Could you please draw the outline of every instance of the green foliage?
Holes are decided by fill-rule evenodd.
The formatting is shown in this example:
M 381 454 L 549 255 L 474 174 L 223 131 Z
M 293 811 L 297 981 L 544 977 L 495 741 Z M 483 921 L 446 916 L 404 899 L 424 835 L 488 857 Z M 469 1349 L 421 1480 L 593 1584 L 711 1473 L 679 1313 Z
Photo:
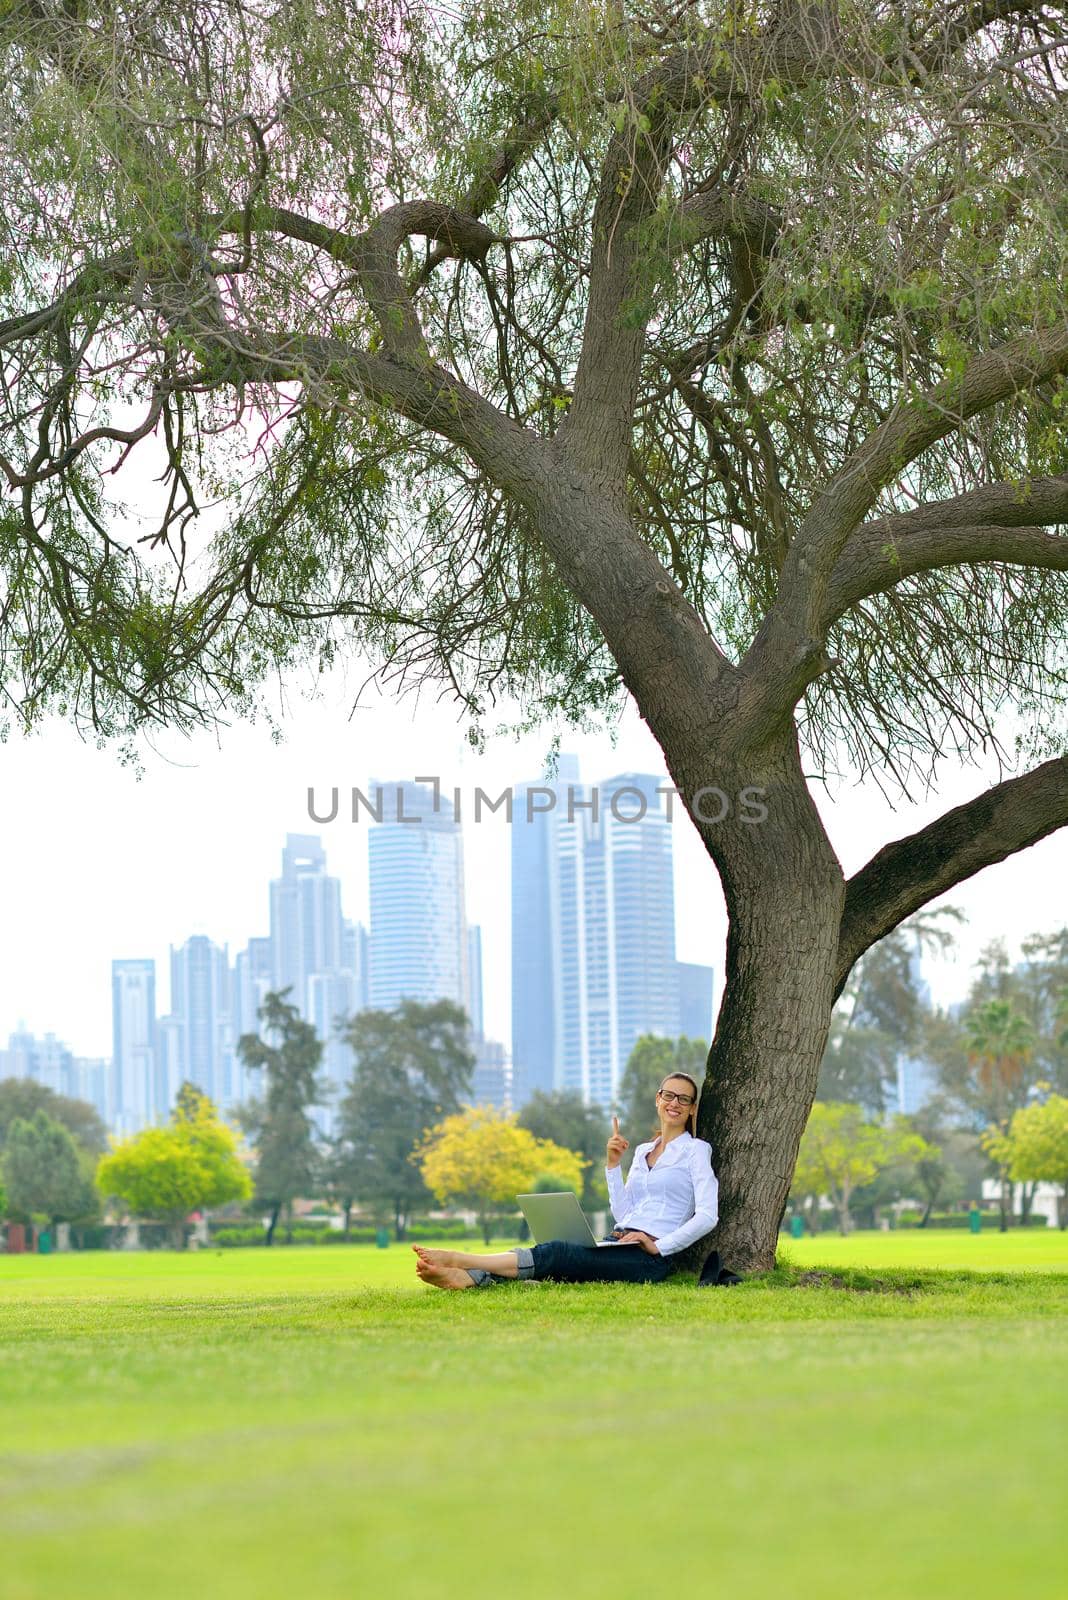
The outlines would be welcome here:
M 252 1192 L 252 1182 L 239 1154 L 235 1133 L 219 1120 L 210 1099 L 188 1084 L 182 1086 L 171 1125 L 148 1129 L 120 1143 L 100 1162 L 96 1181 L 103 1195 L 119 1198 L 133 1216 L 154 1219 L 170 1224 L 178 1233 L 189 1212 L 247 1200 Z
M 401 276 L 415 287 L 429 362 L 536 436 L 551 438 L 567 417 L 586 318 L 599 174 L 611 170 L 624 200 L 666 121 L 675 121 L 621 314 L 646 347 L 633 432 L 630 505 L 639 530 L 728 651 L 745 651 L 774 590 L 782 551 L 828 478 L 904 397 L 957 377 L 972 354 L 1061 319 L 1067 255 L 1057 100 L 1037 62 L 1062 70 L 1054 16 L 978 13 L 953 50 L 935 13 L 833 7 L 800 25 L 798 51 L 781 48 L 796 18 L 766 8 L 645 6 L 367 0 L 355 26 L 349 0 L 300 0 L 288 6 L 104 0 L 97 8 L 8 6 L 1 41 L 10 108 L 0 147 L 8 247 L 0 278 L 7 369 L 0 449 L 17 477 L 35 461 L 39 480 L 0 517 L 0 674 L 24 723 L 55 711 L 108 736 L 160 719 L 184 725 L 261 706 L 264 680 L 287 663 L 322 670 L 348 648 L 455 688 L 482 738 L 496 692 L 522 699 L 532 717 L 600 718 L 622 703 L 618 669 L 597 627 L 545 553 L 523 497 L 488 481 L 448 436 L 453 397 L 420 429 L 366 375 L 383 344 L 350 246 L 396 198 L 431 197 L 477 215 L 495 236 L 484 255 L 456 254 L 425 268 L 422 240 L 401 249 Z M 827 769 L 845 755 L 883 770 L 935 755 L 948 738 L 980 746 L 1008 691 L 1027 715 L 1027 748 L 1057 741 L 1065 679 L 1062 574 L 986 564 L 919 574 L 839 621 L 831 650 L 839 665 L 812 687 L 801 720 L 804 741 Z M 1064 385 L 1057 377 L 949 430 L 886 494 L 882 509 L 945 496 L 975 484 L 1065 471 Z M 722 194 L 767 210 L 757 249 L 736 220 L 699 226 L 684 203 Z M 326 227 L 321 240 L 278 228 L 283 212 Z M 89 429 L 144 429 L 134 442 Z M 137 467 L 163 447 L 167 471 Z
M 285 1001 L 286 992 L 267 994 L 258 1012 L 263 1035 L 245 1034 L 238 1042 L 238 1050 L 245 1067 L 265 1072 L 264 1095 L 241 1109 L 240 1120 L 256 1151 L 255 1188 L 257 1200 L 272 1209 L 272 1220 L 267 1236 L 270 1243 L 279 1213 L 290 1208 L 294 1199 L 313 1193 L 323 1172 L 309 1108 L 323 1101 L 326 1087 L 319 1075 L 323 1047 L 311 1025 L 302 1019 L 296 1007 Z
M 70 1221 L 91 1215 L 94 1209 L 93 1190 L 74 1140 L 67 1128 L 38 1108 L 29 1119 L 17 1118 L 10 1123 L 2 1157 L 3 1182 L 7 1192 L 7 1207 L 12 1215 L 28 1220 L 43 1216 L 51 1222 Z
M 608 1115 L 602 1107 L 585 1102 L 580 1092 L 573 1090 L 536 1091 L 526 1102 L 518 1116 L 518 1124 L 538 1138 L 579 1153 L 585 1162 L 580 1199 L 582 1206 L 588 1210 L 604 1209 L 607 1204 L 607 1190 L 603 1174 L 606 1142 L 609 1130 Z
M 580 1154 L 538 1137 L 518 1124 L 517 1117 L 501 1114 L 491 1107 L 471 1107 L 447 1117 L 430 1130 L 415 1154 L 425 1183 L 439 1201 L 470 1205 L 477 1211 L 487 1245 L 492 1237 L 490 1218 L 495 1207 L 513 1203 L 518 1193 L 533 1192 L 536 1185 L 551 1181 L 555 1190 L 581 1192 L 584 1162 Z
M 828 1196 L 837 1208 L 843 1233 L 850 1226 L 850 1201 L 859 1186 L 870 1184 L 876 1175 L 898 1165 L 912 1164 L 938 1153 L 900 1117 L 888 1124 L 869 1121 L 859 1105 L 816 1101 L 802 1138 L 791 1191 L 798 1196 Z
M 446 1000 L 427 1005 L 405 1000 L 392 1012 L 365 1010 L 353 1018 L 345 1034 L 356 1056 L 352 1083 L 339 1108 L 339 1132 L 330 1163 L 330 1189 L 344 1203 L 359 1199 L 392 1216 L 400 1236 L 415 1207 L 429 1204 L 428 1193 L 412 1156 L 429 1129 L 458 1110 L 470 1089 L 474 1060 L 470 1045 L 468 1021 L 461 1008 Z
M 50 1118 L 66 1127 L 80 1147 L 91 1156 L 101 1155 L 107 1148 L 107 1131 L 96 1110 L 86 1102 L 58 1094 L 34 1080 L 22 1078 L 0 1079 L 0 1152 L 4 1146 L 10 1125 L 16 1118 L 31 1119 L 37 1110 L 43 1110 Z
M 1044 1101 L 1016 1110 L 1010 1126 L 1009 1137 L 1011 1146 L 1009 1172 L 1014 1181 L 1045 1181 L 1068 1190 L 1068 1098 L 1050 1093 Z
M 871 947 L 855 965 L 834 1012 L 817 1088 L 819 1100 L 858 1103 L 873 1115 L 881 1115 L 896 1098 L 898 1057 L 924 1054 L 930 1014 L 921 994 L 918 958 L 927 951 L 942 952 L 953 944 L 953 935 L 945 920 L 960 921 L 962 914 L 953 907 L 942 907 L 913 916 Z

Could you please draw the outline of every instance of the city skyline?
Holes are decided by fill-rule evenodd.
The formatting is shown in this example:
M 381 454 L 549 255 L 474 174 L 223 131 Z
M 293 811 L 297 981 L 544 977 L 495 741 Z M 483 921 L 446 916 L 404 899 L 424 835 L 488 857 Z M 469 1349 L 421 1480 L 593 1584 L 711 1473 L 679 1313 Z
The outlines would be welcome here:
M 399 704 L 370 690 L 354 715 L 343 675 L 335 675 L 318 698 L 301 699 L 301 684 L 290 678 L 273 712 L 287 736 L 279 743 L 269 722 L 239 723 L 217 735 L 157 735 L 140 743 L 142 774 L 118 761 L 114 747 L 93 748 L 58 721 L 33 739 L 10 738 L 4 749 L 7 836 L 21 845 L 7 853 L 7 917 L 0 917 L 0 1039 L 24 1026 L 39 1037 L 51 1031 L 81 1057 L 99 1058 L 111 1053 L 110 958 L 151 955 L 163 984 L 172 943 L 180 929 L 241 950 L 251 931 L 268 932 L 261 897 L 265 861 L 276 861 L 278 842 L 287 832 L 319 831 L 345 889 L 347 915 L 367 920 L 366 828 L 343 820 L 317 830 L 306 814 L 308 787 L 327 795 L 332 784 L 366 786 L 367 773 L 442 774 L 442 781 L 495 793 L 543 771 L 554 728 L 489 739 L 483 749 L 473 748 L 453 708 L 409 696 Z M 1027 933 L 1061 926 L 1060 889 L 1068 870 L 1068 837 L 1062 832 L 961 884 L 946 899 L 968 915 L 954 952 L 926 966 L 935 1001 L 942 1005 L 963 997 L 977 953 L 992 937 L 1004 935 L 1013 954 Z M 999 780 L 993 756 L 982 768 L 943 763 L 938 790 L 890 805 L 874 776 L 813 791 L 847 873 L 854 871 L 878 849 Z M 505 1038 L 510 1010 L 511 933 L 508 895 L 509 827 L 499 815 L 476 825 L 464 815 L 468 916 L 483 927 L 486 1033 Z M 673 828 L 678 959 L 715 967 L 717 1006 L 727 923 L 717 876 L 692 825 L 677 806 Z M 612 731 L 564 730 L 564 749 L 576 752 L 591 778 L 622 770 L 665 771 L 659 747 L 630 704 Z
M 342 883 L 330 870 L 320 834 L 286 834 L 280 875 L 267 883 L 269 935 L 251 934 L 231 962 L 229 947 L 198 933 L 169 948 L 169 1006 L 165 1011 L 152 957 L 112 959 L 113 1060 L 94 1102 L 120 1135 L 166 1119 L 183 1080 L 195 1082 L 225 1111 L 247 1099 L 252 1089 L 236 1045 L 241 1034 L 256 1027 L 256 1010 L 268 989 L 284 990 L 321 1039 L 327 1095 L 320 1121 L 326 1134 L 352 1071 L 351 1049 L 337 1036 L 336 1020 L 365 1008 L 392 1009 L 403 1000 L 453 1000 L 469 1014 L 477 1058 L 478 1097 L 502 1105 L 521 1105 L 535 1089 L 578 1089 L 589 1101 L 612 1103 L 630 1050 L 641 1033 L 680 1033 L 680 972 L 688 972 L 701 1036 L 710 1037 L 712 970 L 676 963 L 671 838 L 659 777 L 630 771 L 596 786 L 581 785 L 577 758 L 568 754 L 560 761 L 568 805 L 513 834 L 513 901 L 521 928 L 529 899 L 549 896 L 557 915 L 528 940 L 552 975 L 549 1005 L 554 1052 L 543 1073 L 511 1072 L 513 1025 L 505 1042 L 485 1036 L 481 927 L 465 920 L 463 838 L 450 801 L 434 785 L 370 783 L 375 823 L 367 837 L 371 929 L 344 916 Z M 552 842 L 551 861 L 539 856 L 533 882 L 524 870 L 523 850 L 546 834 Z M 26 1035 L 22 1072 L 40 1077 L 42 1050 L 56 1052 Z

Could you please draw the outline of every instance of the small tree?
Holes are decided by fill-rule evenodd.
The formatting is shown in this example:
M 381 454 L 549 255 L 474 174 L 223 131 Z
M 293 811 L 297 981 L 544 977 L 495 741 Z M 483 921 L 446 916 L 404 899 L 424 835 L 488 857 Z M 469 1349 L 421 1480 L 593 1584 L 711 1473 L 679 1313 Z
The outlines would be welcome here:
M 1068 1222 L 1068 1098 L 1051 1093 L 1046 1100 L 1018 1110 L 1013 1116 L 1008 1137 L 1010 1178 L 1019 1181 L 1045 1181 L 1060 1187 L 1057 1206 L 1058 1226 L 1063 1230 Z
M 285 998 L 289 991 L 267 994 L 258 1012 L 265 1037 L 249 1034 L 241 1036 L 237 1049 L 246 1067 L 265 1071 L 265 1096 L 242 1108 L 239 1120 L 256 1148 L 256 1199 L 271 1209 L 265 1244 L 271 1246 L 280 1213 L 290 1218 L 293 1200 L 312 1191 L 321 1176 L 321 1163 L 309 1108 L 323 1100 L 326 1090 L 318 1075 L 323 1048 L 313 1028 Z
M 355 1075 L 340 1108 L 340 1127 L 330 1163 L 330 1185 L 349 1215 L 354 1199 L 370 1201 L 381 1213 L 389 1206 L 399 1240 L 415 1207 L 428 1201 L 427 1189 L 411 1156 L 428 1129 L 459 1109 L 470 1088 L 474 1059 L 469 1047 L 469 1024 L 463 1009 L 444 999 L 429 1005 L 406 1000 L 392 1011 L 365 1010 L 353 1018 L 345 1034 L 356 1055 Z
M 838 1211 L 840 1232 L 846 1234 L 850 1226 L 849 1200 L 855 1188 L 872 1182 L 876 1174 L 896 1164 L 923 1159 L 933 1148 L 899 1119 L 889 1126 L 866 1120 L 862 1107 L 847 1103 L 815 1102 L 802 1140 L 794 1182 L 795 1192 L 806 1195 L 827 1194 Z
M 603 1209 L 607 1204 L 607 1190 L 603 1175 L 604 1153 L 608 1130 L 608 1115 L 600 1105 L 586 1103 L 578 1090 L 559 1090 L 554 1092 L 536 1091 L 524 1105 L 518 1116 L 518 1124 L 536 1137 L 580 1154 L 585 1164 L 580 1201 L 587 1210 Z
M 69 1130 L 39 1109 L 30 1119 L 16 1119 L 10 1126 L 3 1156 L 3 1172 L 11 1211 L 32 1219 L 44 1216 L 55 1226 L 59 1221 L 72 1221 L 93 1210 L 93 1192 L 79 1157 L 79 1151 Z
M 176 1248 L 184 1244 L 185 1220 L 191 1211 L 247 1200 L 252 1192 L 251 1178 L 239 1155 L 236 1134 L 219 1120 L 211 1100 L 194 1090 L 197 1100 L 176 1103 L 173 1121 L 168 1127 L 151 1128 L 117 1145 L 100 1163 L 96 1181 L 102 1194 L 119 1198 L 134 1216 L 162 1221 L 171 1227 Z
M 475 1107 L 449 1117 L 432 1130 L 416 1154 L 426 1186 L 442 1201 L 464 1202 L 477 1211 L 483 1236 L 488 1245 L 491 1237 L 491 1211 L 502 1204 L 513 1205 L 519 1192 L 532 1191 L 538 1179 L 550 1173 L 560 1185 L 581 1191 L 584 1161 L 577 1152 L 565 1149 L 547 1140 L 539 1139 L 518 1124 L 515 1116 L 503 1116 L 493 1107 Z
M 54 1121 L 66 1127 L 78 1145 L 94 1158 L 105 1153 L 108 1147 L 107 1130 L 95 1108 L 86 1101 L 58 1094 L 34 1079 L 10 1078 L 0 1081 L 0 1152 L 3 1148 L 10 1125 L 19 1118 L 29 1121 L 38 1110 L 42 1110 Z
M 1035 1041 L 1031 1024 L 1007 999 L 989 999 L 976 1009 L 969 1019 L 968 1052 L 984 1097 L 984 1107 L 992 1124 L 981 1141 L 994 1163 L 1000 1180 L 1000 1230 L 1006 1232 L 1011 1218 L 1011 1180 L 1009 1176 L 1009 1147 L 1004 1137 L 1007 1133 L 1010 1109 L 1023 1090 L 1025 1070 L 1034 1053 Z

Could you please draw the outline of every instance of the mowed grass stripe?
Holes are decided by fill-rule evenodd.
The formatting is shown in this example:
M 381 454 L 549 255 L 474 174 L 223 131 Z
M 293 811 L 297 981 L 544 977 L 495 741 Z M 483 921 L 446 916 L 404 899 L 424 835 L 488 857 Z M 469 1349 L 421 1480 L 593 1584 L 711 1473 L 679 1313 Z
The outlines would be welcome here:
M 650 1289 L 517 1285 L 483 1294 L 438 1295 L 415 1283 L 404 1252 L 335 1247 L 269 1254 L 0 1260 L 0 1595 L 6 1600 L 150 1594 L 331 1600 L 388 1584 L 398 1596 L 643 1595 L 668 1589 L 819 1600 L 850 1596 L 1060 1597 L 1064 1562 L 1065 1270 L 1007 1272 L 1005 1251 L 985 1275 L 934 1270 L 929 1252 L 919 1270 L 878 1259 L 886 1236 L 865 1235 L 866 1257 L 822 1266 L 850 1287 L 794 1286 L 814 1261 L 731 1291 L 700 1291 L 681 1281 Z M 989 1261 L 1000 1241 L 979 1239 Z

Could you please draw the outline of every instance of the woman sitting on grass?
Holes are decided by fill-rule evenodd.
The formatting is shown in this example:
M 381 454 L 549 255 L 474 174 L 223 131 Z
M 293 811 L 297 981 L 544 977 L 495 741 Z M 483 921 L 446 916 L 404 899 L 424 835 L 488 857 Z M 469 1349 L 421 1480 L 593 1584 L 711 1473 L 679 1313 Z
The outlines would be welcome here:
M 610 1237 L 613 1248 L 579 1245 L 557 1240 L 495 1254 L 477 1254 L 412 1246 L 418 1257 L 416 1271 L 424 1282 L 447 1290 L 486 1287 L 501 1279 L 530 1278 L 569 1282 L 603 1281 L 660 1282 L 671 1272 L 671 1258 L 713 1229 L 718 1217 L 718 1184 L 711 1165 L 711 1145 L 695 1137 L 698 1084 L 686 1073 L 673 1073 L 664 1080 L 656 1096 L 660 1128 L 655 1139 L 638 1145 L 625 1186 L 618 1167 L 629 1142 L 619 1133 L 618 1118 L 613 1118 L 613 1132 L 607 1143 L 606 1170 L 612 1214 L 617 1225 Z

